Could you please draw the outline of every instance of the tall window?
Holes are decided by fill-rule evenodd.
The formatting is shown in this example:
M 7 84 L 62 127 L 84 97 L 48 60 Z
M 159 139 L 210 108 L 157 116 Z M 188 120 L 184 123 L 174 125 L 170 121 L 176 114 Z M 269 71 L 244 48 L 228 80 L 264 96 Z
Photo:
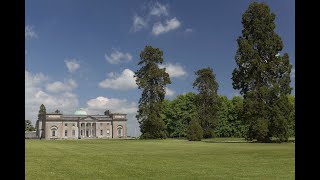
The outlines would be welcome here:
M 65 136 L 67 136 L 67 130 L 65 130 Z
M 120 127 L 118 130 L 118 136 L 121 137 L 122 133 L 122 129 Z
M 101 135 L 103 135 L 103 130 L 101 130 Z
M 122 135 L 122 126 L 118 126 L 118 137 L 121 137 Z
M 107 134 L 109 137 L 110 133 L 110 130 L 108 128 L 107 130 Z
M 75 126 L 75 123 L 73 123 L 73 126 Z
M 72 130 L 72 135 L 74 138 L 75 134 L 75 130 Z
M 52 130 L 52 136 L 55 136 L 55 130 Z
M 65 123 L 65 126 L 67 126 L 67 123 Z

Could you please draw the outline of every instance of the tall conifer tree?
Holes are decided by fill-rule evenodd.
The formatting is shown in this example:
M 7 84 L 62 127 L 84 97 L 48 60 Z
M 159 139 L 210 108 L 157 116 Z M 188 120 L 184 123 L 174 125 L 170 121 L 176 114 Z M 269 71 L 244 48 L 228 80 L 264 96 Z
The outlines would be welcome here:
M 158 65 L 163 63 L 163 52 L 158 48 L 154 48 L 151 46 L 146 46 L 140 54 L 141 59 L 137 64 L 142 66 L 139 70 L 135 72 L 136 82 L 139 88 L 143 90 L 142 95 L 139 101 L 139 106 L 137 118 L 140 125 L 140 129 L 142 133 L 141 137 L 153 139 L 158 138 L 166 138 L 165 124 L 161 116 L 163 106 L 163 102 L 165 97 L 165 89 L 166 85 L 171 83 L 169 75 L 165 70 L 165 68 L 160 69 Z
M 289 115 L 287 95 L 291 93 L 290 80 L 290 75 L 292 66 L 289 62 L 289 55 L 286 53 L 280 55 L 284 45 L 280 37 L 275 31 L 276 26 L 274 22 L 276 15 L 270 12 L 270 8 L 264 3 L 252 2 L 242 17 L 242 22 L 243 26 L 242 35 L 237 39 L 238 47 L 235 58 L 237 66 L 234 70 L 232 74 L 233 85 L 234 89 L 238 89 L 244 97 L 244 116 L 249 126 L 249 130 L 247 136 L 248 139 L 257 139 L 258 141 L 267 142 L 271 140 L 271 137 L 277 137 L 282 141 L 288 140 L 288 121 Z
M 214 136 L 214 131 L 217 125 L 217 114 L 219 109 L 220 101 L 217 93 L 219 85 L 216 81 L 212 68 L 208 67 L 209 68 L 204 68 L 197 71 L 195 73 L 197 77 L 193 84 L 194 89 L 196 87 L 199 92 L 196 97 L 196 102 L 198 111 L 197 114 L 199 121 L 200 124 L 203 129 L 203 137 L 206 138 L 210 138 Z

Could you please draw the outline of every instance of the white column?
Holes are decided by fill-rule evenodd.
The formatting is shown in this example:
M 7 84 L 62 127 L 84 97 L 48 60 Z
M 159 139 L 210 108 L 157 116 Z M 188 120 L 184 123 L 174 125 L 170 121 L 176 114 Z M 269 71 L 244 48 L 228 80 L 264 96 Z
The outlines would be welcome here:
M 85 131 L 84 134 L 86 138 L 86 122 L 85 124 Z

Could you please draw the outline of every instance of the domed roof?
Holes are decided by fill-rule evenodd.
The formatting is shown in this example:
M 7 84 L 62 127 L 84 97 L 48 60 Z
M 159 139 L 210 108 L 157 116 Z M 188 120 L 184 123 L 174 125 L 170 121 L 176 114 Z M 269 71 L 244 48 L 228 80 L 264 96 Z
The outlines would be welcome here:
M 82 108 L 81 108 L 75 112 L 74 115 L 87 115 L 87 112 Z

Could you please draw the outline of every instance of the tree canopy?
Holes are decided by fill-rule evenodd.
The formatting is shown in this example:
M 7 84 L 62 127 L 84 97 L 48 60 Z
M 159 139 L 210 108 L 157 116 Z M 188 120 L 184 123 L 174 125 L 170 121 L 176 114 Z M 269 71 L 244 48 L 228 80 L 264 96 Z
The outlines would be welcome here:
M 166 100 L 165 99 L 164 105 L 165 103 L 164 108 L 162 116 L 166 125 L 168 136 L 171 137 L 177 138 L 178 137 L 186 137 L 187 135 L 187 128 L 190 123 L 191 120 L 194 119 L 197 113 L 196 105 L 194 104 L 196 96 L 196 94 L 192 92 L 190 92 L 185 94 L 179 95 L 174 99 L 172 101 Z
M 31 120 L 25 120 L 25 131 L 35 131 L 35 127 L 32 125 Z

